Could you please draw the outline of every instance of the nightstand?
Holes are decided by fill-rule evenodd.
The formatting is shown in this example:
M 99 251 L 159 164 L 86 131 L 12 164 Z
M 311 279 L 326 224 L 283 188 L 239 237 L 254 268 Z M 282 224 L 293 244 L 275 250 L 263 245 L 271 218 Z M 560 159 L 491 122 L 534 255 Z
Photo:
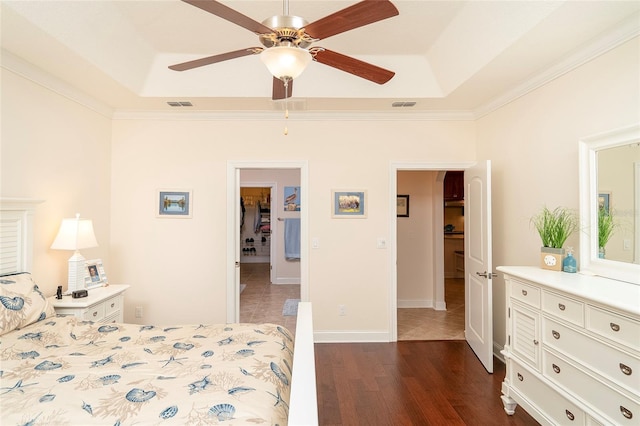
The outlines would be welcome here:
M 107 285 L 109 286 L 90 289 L 87 297 L 74 299 L 70 296 L 63 296 L 63 299 L 49 298 L 50 303 L 54 306 L 57 315 L 74 316 L 81 319 L 89 321 L 109 323 L 117 322 L 120 323 L 124 322 L 123 315 L 124 298 L 123 294 L 129 287 L 129 285 Z

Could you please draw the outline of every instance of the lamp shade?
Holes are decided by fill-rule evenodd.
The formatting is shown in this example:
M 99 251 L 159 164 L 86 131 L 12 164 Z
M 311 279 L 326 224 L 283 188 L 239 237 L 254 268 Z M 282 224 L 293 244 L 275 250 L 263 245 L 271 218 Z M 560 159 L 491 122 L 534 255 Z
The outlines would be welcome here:
M 308 50 L 301 48 L 289 46 L 276 46 L 263 50 L 260 54 L 261 59 L 272 75 L 284 81 L 297 78 L 311 61 L 312 57 Z
M 58 233 L 51 247 L 52 249 L 71 250 L 78 250 L 86 248 L 97 247 L 98 245 L 94 232 L 92 221 L 87 219 L 81 219 L 78 214 L 75 218 L 62 219 L 63 220 Z

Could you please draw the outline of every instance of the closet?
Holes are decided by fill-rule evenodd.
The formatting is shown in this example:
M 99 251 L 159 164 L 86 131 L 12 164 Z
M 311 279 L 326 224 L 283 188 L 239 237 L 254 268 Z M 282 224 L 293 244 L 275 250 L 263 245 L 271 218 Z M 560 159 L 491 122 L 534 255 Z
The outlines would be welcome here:
M 271 237 L 271 188 L 265 187 L 241 187 L 240 195 L 241 193 L 242 214 L 240 238 L 241 256 L 241 263 L 270 263 Z

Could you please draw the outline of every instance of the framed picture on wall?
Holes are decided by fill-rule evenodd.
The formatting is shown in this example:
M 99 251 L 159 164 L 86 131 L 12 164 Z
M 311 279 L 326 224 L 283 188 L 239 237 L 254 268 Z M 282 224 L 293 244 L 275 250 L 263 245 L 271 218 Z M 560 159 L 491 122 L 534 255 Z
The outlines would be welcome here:
M 610 192 L 602 192 L 598 194 L 598 199 L 599 209 L 603 209 L 606 213 L 610 213 L 610 196 L 611 196 Z
M 397 217 L 409 217 L 409 195 L 397 195 Z
M 101 259 L 95 259 L 91 260 L 87 260 L 85 263 L 85 288 L 89 289 L 108 285 L 108 282 L 105 270 L 102 263 Z
M 332 190 L 332 218 L 366 218 L 366 191 L 360 190 L 348 191 L 336 190 Z
M 188 190 L 158 190 L 157 195 L 156 208 L 157 206 L 156 215 L 157 217 L 166 218 L 192 218 L 192 191 Z
M 300 186 L 291 187 L 293 186 L 284 186 L 284 211 L 300 211 Z

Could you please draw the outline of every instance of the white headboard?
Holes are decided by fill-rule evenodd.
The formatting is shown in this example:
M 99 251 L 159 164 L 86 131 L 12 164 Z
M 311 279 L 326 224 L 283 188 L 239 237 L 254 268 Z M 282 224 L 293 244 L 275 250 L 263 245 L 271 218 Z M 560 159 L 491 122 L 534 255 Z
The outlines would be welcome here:
M 33 216 L 35 208 L 44 200 L 23 199 L 15 198 L 0 198 L 0 274 L 14 273 L 19 272 L 31 272 L 33 254 Z

